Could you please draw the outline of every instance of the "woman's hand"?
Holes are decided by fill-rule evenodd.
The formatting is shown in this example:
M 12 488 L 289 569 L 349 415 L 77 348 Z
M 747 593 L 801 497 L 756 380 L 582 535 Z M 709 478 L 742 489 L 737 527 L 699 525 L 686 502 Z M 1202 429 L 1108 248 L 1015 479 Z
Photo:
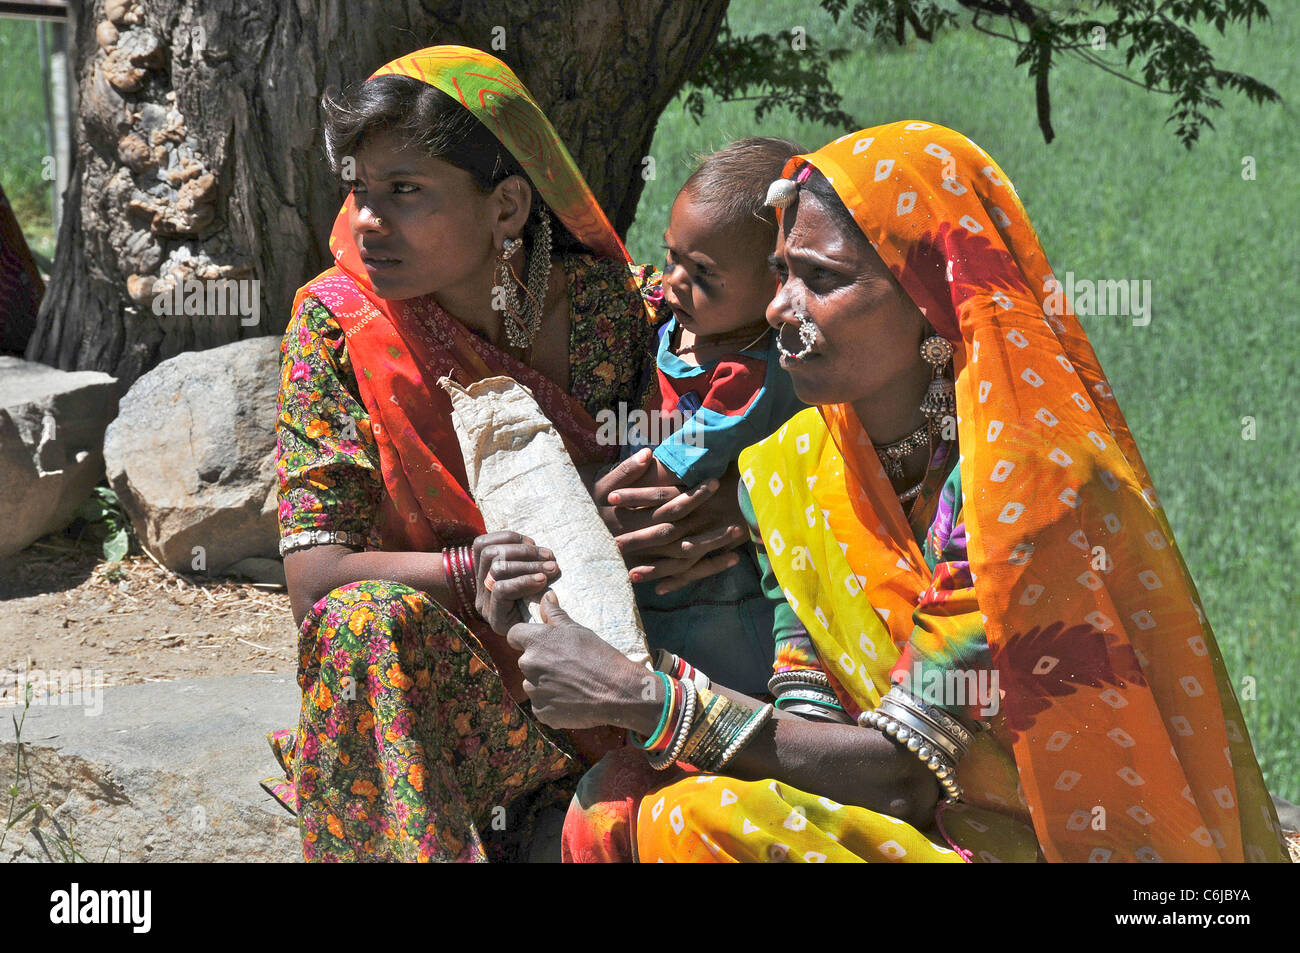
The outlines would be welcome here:
M 644 667 L 634 663 L 599 638 L 591 630 L 576 624 L 560 606 L 554 592 L 546 594 L 540 603 L 544 624 L 518 623 L 509 629 L 507 638 L 510 645 L 522 654 L 517 662 L 535 715 L 544 723 L 555 728 L 580 729 L 613 724 L 645 733 L 653 732 L 663 705 L 661 680 Z
M 634 583 L 654 579 L 663 580 L 657 591 L 669 592 L 733 566 L 740 556 L 727 551 L 744 542 L 747 537 L 735 498 L 735 476 L 729 475 L 723 481 L 711 480 L 683 493 L 676 484 L 659 485 L 650 472 L 654 460 L 652 452 L 645 448 L 596 480 L 592 493 L 602 517 L 623 554 Z
M 487 533 L 476 538 L 473 544 L 477 587 L 475 602 L 477 611 L 497 633 L 504 636 L 513 625 L 523 619 L 518 604 L 520 600 L 539 595 L 561 575 L 551 550 L 537 547 L 532 539 L 513 532 Z

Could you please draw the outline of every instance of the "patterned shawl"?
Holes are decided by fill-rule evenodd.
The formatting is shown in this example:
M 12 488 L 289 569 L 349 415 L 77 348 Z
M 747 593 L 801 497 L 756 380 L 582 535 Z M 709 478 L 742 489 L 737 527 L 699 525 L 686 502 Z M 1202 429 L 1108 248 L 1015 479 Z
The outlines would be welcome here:
M 981 148 L 952 130 L 927 122 L 903 121 L 851 133 L 785 167 L 790 178 L 808 162 L 825 175 L 877 252 L 933 327 L 953 344 L 968 554 L 1023 791 L 1043 853 L 1050 860 L 1278 861 L 1287 859 L 1275 814 L 1215 639 L 1132 435 L 1079 321 L 1062 301 L 1048 260 L 1010 180 Z M 835 486 L 816 486 L 829 523 L 896 644 L 912 638 L 911 608 L 931 582 L 896 496 L 851 407 L 821 407 L 826 428 L 844 461 Z M 853 638 L 818 653 L 868 662 Z M 862 708 L 875 704 L 867 685 L 846 681 Z M 816 643 L 824 627 L 808 627 Z M 1094 822 L 1104 807 L 1104 830 Z

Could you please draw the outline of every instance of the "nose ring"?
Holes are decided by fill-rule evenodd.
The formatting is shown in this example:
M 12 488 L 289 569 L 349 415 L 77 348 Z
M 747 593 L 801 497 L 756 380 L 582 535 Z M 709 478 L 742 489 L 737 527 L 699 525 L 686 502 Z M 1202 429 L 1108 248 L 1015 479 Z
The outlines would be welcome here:
M 781 333 L 777 333 L 776 340 L 778 351 L 783 356 L 795 360 L 800 360 L 806 357 L 811 351 L 816 341 L 818 331 L 817 326 L 806 312 L 795 307 L 795 316 L 799 322 L 799 339 L 803 346 L 798 353 L 791 352 L 783 345 Z
M 383 221 L 381 217 L 375 215 L 374 220 L 374 224 L 378 227 L 383 227 Z

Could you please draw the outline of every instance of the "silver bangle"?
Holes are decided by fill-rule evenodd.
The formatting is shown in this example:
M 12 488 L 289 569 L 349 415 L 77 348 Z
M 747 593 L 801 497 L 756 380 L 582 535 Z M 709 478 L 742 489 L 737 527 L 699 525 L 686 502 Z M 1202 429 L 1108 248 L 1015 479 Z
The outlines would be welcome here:
M 900 721 L 882 713 L 878 710 L 863 712 L 859 719 L 860 724 L 877 729 L 905 747 L 919 758 L 936 777 L 944 793 L 946 802 L 957 802 L 962 796 L 962 790 L 956 779 L 956 763 L 943 754 L 924 733 L 909 727 Z
M 794 685 L 802 685 L 813 686 L 830 690 L 830 682 L 828 677 L 824 672 L 814 669 L 795 669 L 775 674 L 770 679 L 768 685 L 769 692 L 773 695 L 779 695 L 782 688 Z
M 882 700 L 881 709 L 891 714 L 895 714 L 901 709 L 910 710 L 939 730 L 947 734 L 961 749 L 962 757 L 968 749 L 973 734 L 957 718 L 937 706 L 928 703 L 895 684 Z
M 832 690 L 809 685 L 794 685 L 776 693 L 776 700 L 782 703 L 800 701 L 809 702 L 830 707 L 842 708 L 838 698 Z M 786 711 L 786 704 L 780 704 L 781 709 Z
M 340 532 L 321 530 L 309 530 L 291 534 L 282 538 L 279 542 L 279 552 L 282 557 L 292 551 L 317 545 L 330 544 L 338 544 L 361 548 L 365 546 L 365 538 L 361 533 Z
M 906 728 L 910 736 L 919 738 L 922 743 L 937 751 L 954 764 L 960 761 L 965 752 L 949 737 L 929 724 L 909 710 L 887 710 L 883 703 L 875 711 L 876 716 Z
M 735 756 L 742 749 L 751 741 L 753 737 L 771 716 L 774 710 L 774 704 L 768 703 L 761 709 L 755 712 L 736 738 L 724 751 L 711 773 L 719 773 Z

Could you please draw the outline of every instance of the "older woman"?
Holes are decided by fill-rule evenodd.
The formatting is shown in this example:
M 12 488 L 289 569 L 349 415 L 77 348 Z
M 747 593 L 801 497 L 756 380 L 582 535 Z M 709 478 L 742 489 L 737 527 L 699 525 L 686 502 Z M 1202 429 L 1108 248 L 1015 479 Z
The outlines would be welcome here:
M 650 757 L 615 752 L 582 783 L 565 826 L 569 859 L 867 861 L 1281 861 L 1287 853 L 1218 649 L 1124 417 L 1076 318 L 1063 306 L 1049 265 L 1011 183 L 989 156 L 963 136 L 929 122 L 901 122 L 856 132 L 791 162 L 769 197 L 783 212 L 773 265 L 782 286 L 768 309 L 800 398 L 815 406 L 742 455 L 742 500 L 777 608 L 774 710 L 681 667 L 656 677 L 614 658 L 549 602 L 550 626 L 518 625 L 510 632 L 537 716 L 552 725 L 616 724 L 635 731 Z
M 637 408 L 655 334 L 643 299 L 659 280 L 651 269 L 630 269 L 625 250 L 549 122 L 510 68 L 485 53 L 461 47 L 433 47 L 398 59 L 352 90 L 325 101 L 328 158 L 350 192 L 329 240 L 336 264 L 300 290 L 285 340 L 278 423 L 281 544 L 300 644 L 301 715 L 296 731 L 276 733 L 273 743 L 289 778 L 266 783 L 298 815 L 307 859 L 479 860 L 508 856 L 526 842 L 529 798 L 609 748 L 617 738 L 547 732 L 528 713 L 514 651 L 478 616 L 475 559 L 486 554 L 523 575 L 500 586 L 499 596 L 557 576 L 550 552 L 534 550 L 520 563 L 522 536 L 487 534 L 470 494 L 440 377 L 466 382 L 506 374 L 529 386 L 581 465 L 611 461 L 618 447 L 600 446 L 594 417 L 623 403 Z M 604 507 L 632 562 L 646 564 L 647 577 L 696 577 L 725 564 L 715 552 L 735 536 L 725 519 L 696 510 L 717 488 L 715 483 L 691 492 L 623 488 L 620 510 Z M 599 502 L 635 478 L 644 461 L 632 460 L 595 488 Z M 487 609 L 500 628 L 513 617 Z

